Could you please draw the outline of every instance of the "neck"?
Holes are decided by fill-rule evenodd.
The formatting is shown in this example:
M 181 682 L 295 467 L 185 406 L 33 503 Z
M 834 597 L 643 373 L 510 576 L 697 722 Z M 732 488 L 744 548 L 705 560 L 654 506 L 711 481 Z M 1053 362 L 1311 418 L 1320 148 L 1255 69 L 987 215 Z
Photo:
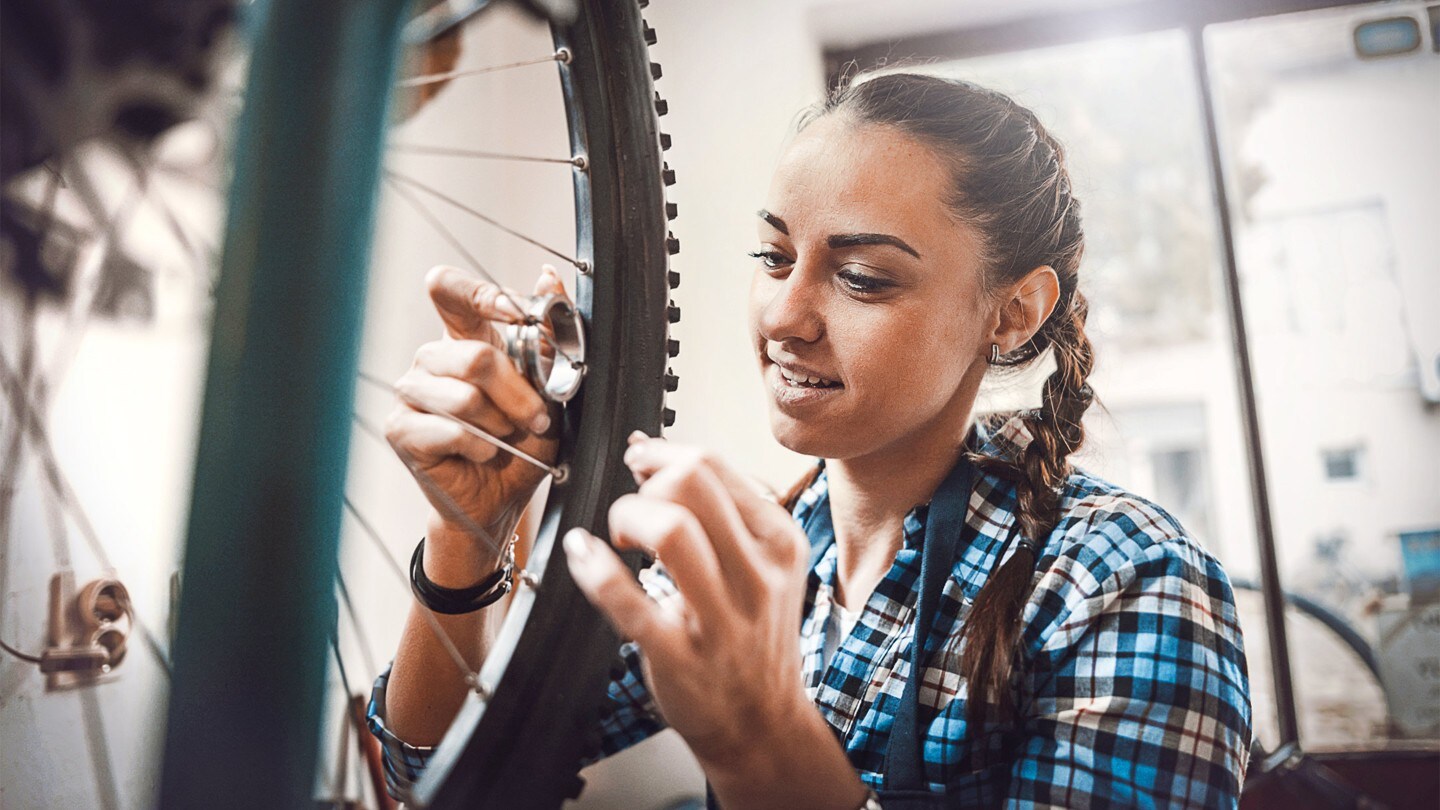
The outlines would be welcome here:
M 958 414 L 942 419 L 901 446 L 886 447 L 861 457 L 826 461 L 829 498 L 837 548 L 837 598 L 850 609 L 857 609 L 891 564 L 903 541 L 903 518 L 914 507 L 928 501 L 961 456 L 970 421 L 970 408 L 967 404 Z

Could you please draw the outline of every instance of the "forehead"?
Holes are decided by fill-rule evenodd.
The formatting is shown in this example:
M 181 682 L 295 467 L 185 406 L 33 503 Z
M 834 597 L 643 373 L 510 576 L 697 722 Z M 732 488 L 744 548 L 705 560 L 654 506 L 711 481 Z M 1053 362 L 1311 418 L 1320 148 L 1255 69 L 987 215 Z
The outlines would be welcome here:
M 891 126 L 856 123 L 843 114 L 829 114 L 815 121 L 798 134 L 784 154 L 772 180 L 766 208 L 784 219 L 791 229 L 821 229 L 831 232 L 885 232 L 909 239 L 953 233 L 957 225 L 945 203 L 950 185 L 951 169 L 929 146 Z

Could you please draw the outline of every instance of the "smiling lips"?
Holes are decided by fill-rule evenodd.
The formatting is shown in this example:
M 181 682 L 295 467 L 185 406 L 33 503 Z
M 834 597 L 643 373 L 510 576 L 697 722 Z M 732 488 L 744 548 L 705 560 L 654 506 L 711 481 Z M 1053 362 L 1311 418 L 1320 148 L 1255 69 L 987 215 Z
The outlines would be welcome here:
M 774 367 L 775 377 L 771 383 L 778 402 L 785 404 L 800 404 L 821 397 L 825 394 L 843 389 L 844 385 L 838 381 L 821 375 L 815 370 L 776 357 L 767 350 L 765 357 Z

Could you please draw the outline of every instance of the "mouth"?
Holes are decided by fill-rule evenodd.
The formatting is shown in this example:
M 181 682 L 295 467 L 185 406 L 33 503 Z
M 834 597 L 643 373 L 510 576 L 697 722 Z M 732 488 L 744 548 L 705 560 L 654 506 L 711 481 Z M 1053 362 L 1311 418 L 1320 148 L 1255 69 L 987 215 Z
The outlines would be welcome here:
M 844 384 L 833 378 L 825 376 L 817 369 L 809 368 L 792 363 L 779 361 L 767 353 L 765 374 L 776 405 L 786 412 L 794 413 L 793 409 L 815 405 L 839 395 L 845 388 Z
M 776 367 L 782 380 L 787 384 L 795 387 L 817 389 L 828 389 L 844 387 L 837 381 L 811 374 L 803 371 L 791 369 L 777 363 Z

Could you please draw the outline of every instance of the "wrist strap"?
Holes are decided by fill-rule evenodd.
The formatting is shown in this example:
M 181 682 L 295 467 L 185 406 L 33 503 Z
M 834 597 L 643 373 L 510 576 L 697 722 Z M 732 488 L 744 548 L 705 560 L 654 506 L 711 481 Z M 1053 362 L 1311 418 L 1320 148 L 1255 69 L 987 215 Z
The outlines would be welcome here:
M 423 566 L 423 553 L 425 541 L 423 536 L 412 555 L 410 567 L 410 577 L 412 592 L 422 605 L 433 612 L 449 615 L 458 615 L 473 612 L 496 602 L 511 590 L 514 565 L 513 542 L 507 545 L 501 568 L 472 586 L 457 589 L 447 588 L 437 585 L 426 577 Z

